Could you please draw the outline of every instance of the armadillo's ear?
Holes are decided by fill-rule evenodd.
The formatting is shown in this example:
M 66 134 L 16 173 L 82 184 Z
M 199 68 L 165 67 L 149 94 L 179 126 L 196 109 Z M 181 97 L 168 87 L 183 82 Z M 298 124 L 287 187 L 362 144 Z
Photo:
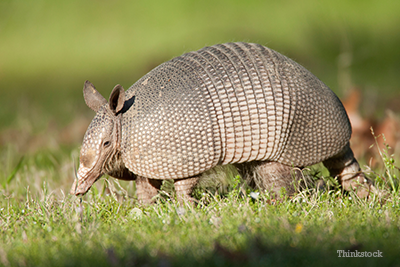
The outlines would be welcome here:
M 124 105 L 125 99 L 125 93 L 124 88 L 120 85 L 116 85 L 111 93 L 109 100 L 109 106 L 112 111 L 116 114 L 120 111 L 121 111 Z
M 85 101 L 89 108 L 96 112 L 100 109 L 100 107 L 106 103 L 107 103 L 107 101 L 95 88 L 93 84 L 88 81 L 86 81 L 83 89 L 84 97 Z

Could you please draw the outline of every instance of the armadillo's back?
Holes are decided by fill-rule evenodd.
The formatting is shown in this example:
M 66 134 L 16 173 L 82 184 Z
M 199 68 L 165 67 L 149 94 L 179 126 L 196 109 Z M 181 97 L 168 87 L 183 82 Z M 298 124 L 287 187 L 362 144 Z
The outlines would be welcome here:
M 270 160 L 296 166 L 304 166 L 319 162 L 337 153 L 349 141 L 351 130 L 345 110 L 333 92 L 314 76 L 298 64 L 274 51 L 259 45 L 243 43 L 228 43 L 204 48 L 198 51 L 185 54 L 161 65 L 150 72 L 131 87 L 127 92 L 127 99 L 135 95 L 135 103 L 124 115 L 122 137 L 124 162 L 129 169 L 137 174 L 147 177 L 161 179 L 190 177 L 219 164 L 237 163 L 255 160 Z
M 127 112 L 123 114 L 122 133 L 123 158 L 126 166 L 135 174 L 155 179 L 173 179 L 190 177 L 209 169 L 218 164 L 220 157 L 218 153 L 221 151 L 218 130 L 213 124 L 210 112 L 212 101 L 203 94 L 201 78 L 193 78 L 192 70 L 180 64 L 170 61 L 159 66 L 140 79 L 126 93 L 126 99 L 134 99 L 134 103 Z

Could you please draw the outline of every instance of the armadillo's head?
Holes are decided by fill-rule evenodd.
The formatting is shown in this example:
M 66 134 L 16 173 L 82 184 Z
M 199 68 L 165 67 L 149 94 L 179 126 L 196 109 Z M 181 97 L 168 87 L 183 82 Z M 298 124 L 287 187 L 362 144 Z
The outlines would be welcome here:
M 112 91 L 108 104 L 106 100 L 94 87 L 89 81 L 86 81 L 84 88 L 84 96 L 86 104 L 93 110 L 97 112 L 86 132 L 80 153 L 80 162 L 77 176 L 70 193 L 76 195 L 85 194 L 98 179 L 105 173 L 107 173 L 118 178 L 124 178 L 119 176 L 123 176 L 127 172 L 121 158 L 120 139 L 121 141 L 121 112 L 123 108 L 125 100 L 125 95 L 123 87 L 118 84 Z

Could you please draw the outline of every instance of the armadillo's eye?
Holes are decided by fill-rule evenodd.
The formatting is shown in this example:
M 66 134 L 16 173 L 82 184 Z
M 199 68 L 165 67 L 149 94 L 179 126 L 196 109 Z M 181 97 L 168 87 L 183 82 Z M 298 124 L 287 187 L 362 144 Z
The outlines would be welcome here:
M 104 147 L 108 147 L 110 145 L 110 141 L 105 141 L 103 144 Z

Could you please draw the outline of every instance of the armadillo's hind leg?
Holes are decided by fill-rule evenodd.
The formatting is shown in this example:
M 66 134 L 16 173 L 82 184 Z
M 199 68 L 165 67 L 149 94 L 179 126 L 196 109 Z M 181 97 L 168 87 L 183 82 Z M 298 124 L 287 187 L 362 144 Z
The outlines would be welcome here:
M 238 171 L 243 178 L 253 187 L 259 188 L 264 191 L 270 191 L 275 194 L 279 197 L 283 187 L 288 194 L 292 194 L 296 192 L 299 188 L 299 182 L 303 177 L 301 170 L 299 168 L 295 168 L 276 162 L 259 162 L 255 161 L 255 162 L 244 163 L 236 165 Z
M 344 189 L 348 191 L 355 191 L 358 197 L 363 198 L 368 197 L 371 187 L 370 183 L 363 174 L 357 161 L 354 157 L 353 153 L 348 143 L 338 154 L 324 161 L 323 163 L 330 173 L 331 177 L 336 177 Z
M 155 196 L 157 195 L 162 183 L 162 180 L 151 179 L 140 176 L 137 176 L 136 183 L 136 194 L 139 202 L 145 204 L 149 204 L 155 201 Z
M 181 199 L 185 199 L 191 201 L 192 201 L 191 194 L 193 190 L 193 189 L 197 184 L 200 178 L 200 176 L 195 176 L 193 177 L 187 178 L 174 180 L 174 185 L 176 194 L 179 201 L 183 200 Z

